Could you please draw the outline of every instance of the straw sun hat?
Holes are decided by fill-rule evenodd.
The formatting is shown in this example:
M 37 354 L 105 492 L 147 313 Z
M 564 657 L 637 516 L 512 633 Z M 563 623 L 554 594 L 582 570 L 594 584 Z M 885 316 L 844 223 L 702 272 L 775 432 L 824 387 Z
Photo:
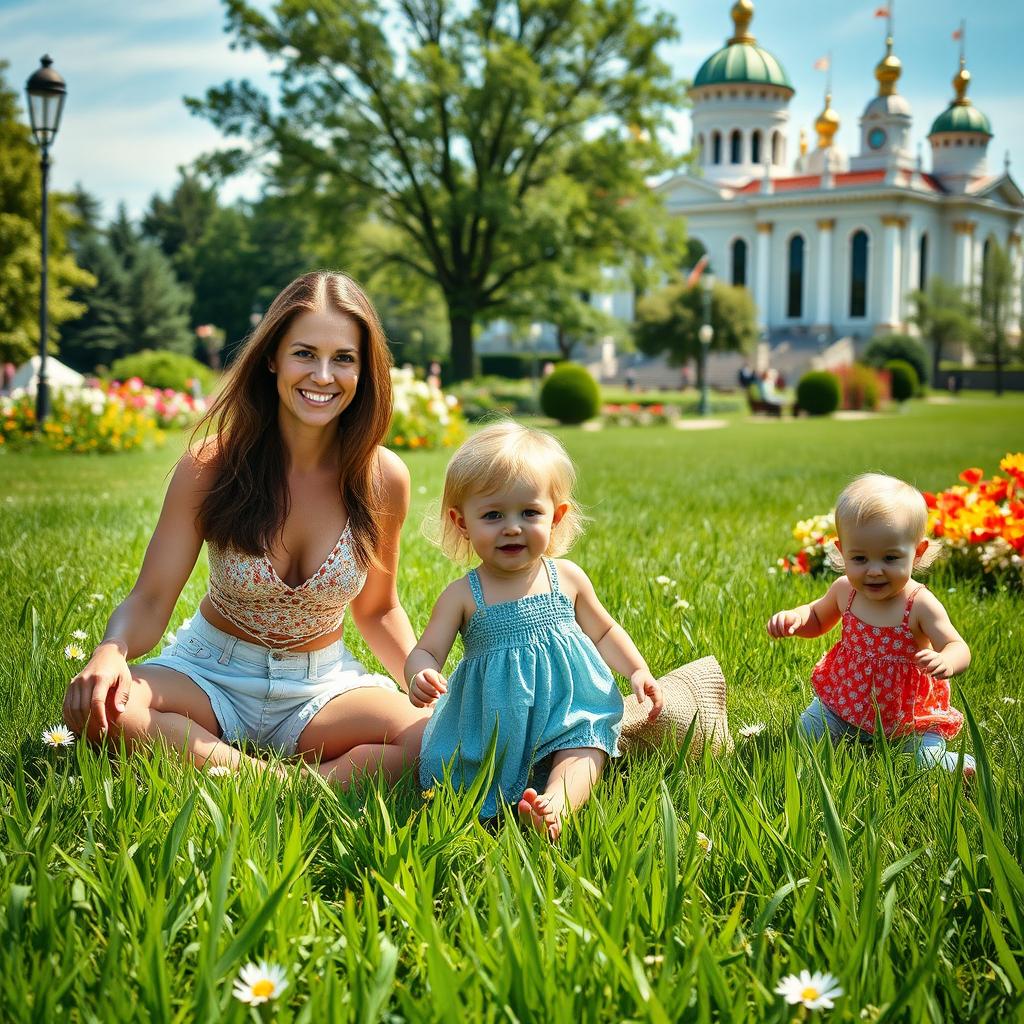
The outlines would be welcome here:
M 698 755 L 705 741 L 715 753 L 732 750 L 733 742 L 729 732 L 726 705 L 726 683 L 720 666 L 714 657 L 708 656 L 675 669 L 658 679 L 665 697 L 664 709 L 654 722 L 647 722 L 649 703 L 640 704 L 633 694 L 625 699 L 619 748 L 624 755 L 645 747 L 661 745 L 667 735 L 674 735 L 677 742 L 681 741 L 695 721 L 691 756 Z

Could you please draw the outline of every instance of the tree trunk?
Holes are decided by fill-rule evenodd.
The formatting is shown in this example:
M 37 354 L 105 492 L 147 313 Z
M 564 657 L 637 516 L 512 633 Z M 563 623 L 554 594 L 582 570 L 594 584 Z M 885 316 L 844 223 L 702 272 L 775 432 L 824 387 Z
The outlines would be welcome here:
M 562 326 L 557 326 L 556 331 L 556 339 L 558 348 L 564 360 L 568 362 L 574 344 L 574 340 L 565 330 Z
M 450 357 L 451 377 L 454 382 L 471 378 L 474 374 L 473 323 L 473 314 L 462 309 L 456 309 L 449 298 L 450 348 Z
M 933 356 L 932 377 L 931 386 L 936 389 L 940 387 L 940 365 L 942 354 L 942 344 L 939 339 L 933 337 L 932 341 L 933 349 Z

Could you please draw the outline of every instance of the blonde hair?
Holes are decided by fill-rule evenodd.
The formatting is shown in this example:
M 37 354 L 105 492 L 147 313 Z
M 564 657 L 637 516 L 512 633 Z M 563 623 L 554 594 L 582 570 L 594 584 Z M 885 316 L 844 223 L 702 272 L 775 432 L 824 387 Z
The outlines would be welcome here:
M 880 521 L 913 534 L 916 542 L 925 539 L 928 519 L 928 510 L 922 493 L 911 485 L 894 477 L 878 473 L 867 473 L 857 477 L 838 496 L 834 515 L 836 530 L 841 541 L 844 528 Z M 914 570 L 926 570 L 941 552 L 941 543 L 931 538 L 925 551 L 914 559 Z M 845 572 L 845 562 L 838 548 L 832 544 L 827 553 L 828 561 L 837 572 Z
M 460 512 L 468 497 L 494 493 L 513 480 L 525 478 L 548 489 L 554 505 L 568 503 L 568 509 L 552 530 L 546 555 L 553 557 L 565 554 L 583 531 L 583 514 L 573 494 L 577 475 L 572 461 L 559 441 L 547 432 L 525 427 L 513 421 L 503 421 L 487 427 L 464 442 L 453 455 L 447 467 L 438 516 L 435 522 L 426 524 L 426 535 L 456 562 L 467 563 L 473 558 L 473 551 L 469 541 L 459 531 L 449 513 L 452 508 Z

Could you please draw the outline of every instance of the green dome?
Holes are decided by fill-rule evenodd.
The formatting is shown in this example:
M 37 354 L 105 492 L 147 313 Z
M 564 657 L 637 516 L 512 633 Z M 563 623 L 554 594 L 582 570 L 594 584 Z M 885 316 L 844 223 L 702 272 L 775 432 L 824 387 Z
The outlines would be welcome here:
M 771 53 L 751 43 L 745 42 L 730 42 L 707 59 L 699 70 L 693 82 L 692 88 L 724 84 L 747 84 L 779 86 L 794 91 L 785 70 Z
M 974 132 L 992 136 L 993 134 L 989 119 L 977 108 L 968 104 L 959 104 L 955 102 L 936 118 L 931 127 L 929 135 L 950 132 Z

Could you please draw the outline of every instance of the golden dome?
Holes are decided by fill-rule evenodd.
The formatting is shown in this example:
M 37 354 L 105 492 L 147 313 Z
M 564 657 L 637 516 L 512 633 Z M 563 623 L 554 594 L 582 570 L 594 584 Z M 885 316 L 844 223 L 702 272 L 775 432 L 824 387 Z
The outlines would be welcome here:
M 840 120 L 838 115 L 831 105 L 832 93 L 827 93 L 825 99 L 825 106 L 818 118 L 815 125 L 818 136 L 818 147 L 823 149 L 831 146 L 835 135 L 840 125 Z
M 954 104 L 958 106 L 969 106 L 971 102 L 966 93 L 971 77 L 970 73 L 965 66 L 965 60 L 961 56 L 959 69 L 952 81 L 956 96 Z
M 901 60 L 892 53 L 893 39 L 890 35 L 886 40 L 886 54 L 875 68 L 875 76 L 879 84 L 878 96 L 888 96 L 896 93 L 896 83 L 902 72 Z
M 728 41 L 730 45 L 737 43 L 756 43 L 755 38 L 748 31 L 754 12 L 754 6 L 752 0 L 736 0 L 730 11 L 735 30 L 733 37 Z

